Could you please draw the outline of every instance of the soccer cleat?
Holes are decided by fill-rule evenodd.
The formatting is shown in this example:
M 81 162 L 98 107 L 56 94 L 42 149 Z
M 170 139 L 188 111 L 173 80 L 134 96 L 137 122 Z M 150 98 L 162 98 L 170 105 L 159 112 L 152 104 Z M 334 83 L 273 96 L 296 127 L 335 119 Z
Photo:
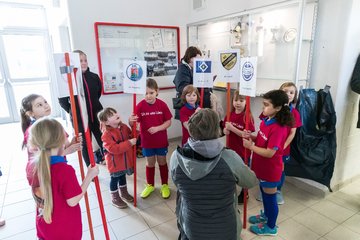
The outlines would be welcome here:
M 258 235 L 269 236 L 276 236 L 277 234 L 277 226 L 275 226 L 272 230 L 267 224 L 263 223 L 261 223 L 254 225 L 250 226 L 250 231 Z
M 142 192 L 140 196 L 142 197 L 140 198 L 146 198 L 155 190 L 154 186 L 153 186 L 149 184 L 144 185 L 146 186 L 144 190 Z
M 262 210 L 260 210 L 260 215 L 257 215 L 249 217 L 249 222 L 252 224 L 265 223 L 267 222 L 267 218 L 264 214 Z
M 168 186 L 168 184 L 163 184 L 161 188 L 160 192 L 163 198 L 166 199 L 170 197 L 170 190 Z

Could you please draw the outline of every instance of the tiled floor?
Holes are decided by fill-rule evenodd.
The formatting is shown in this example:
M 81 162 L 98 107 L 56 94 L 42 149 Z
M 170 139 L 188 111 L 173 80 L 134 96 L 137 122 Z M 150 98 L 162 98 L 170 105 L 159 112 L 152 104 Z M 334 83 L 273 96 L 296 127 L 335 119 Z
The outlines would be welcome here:
M 319 198 L 288 183 L 284 187 L 285 204 L 280 207 L 280 213 L 278 219 L 279 233 L 277 237 L 258 237 L 247 230 L 243 230 L 242 239 L 271 239 L 294 240 L 336 240 L 340 239 L 347 240 L 360 240 L 360 180 L 351 184 L 339 191 L 328 195 L 325 199 Z M 31 239 L 36 239 L 35 222 L 35 209 L 30 190 L 26 181 L 24 171 L 27 157 L 25 151 L 21 151 L 22 134 L 18 123 L 14 124 L 0 125 L 0 150 L 1 154 L 0 165 L 4 174 L 0 179 L 0 215 L 7 220 L 5 227 L 0 228 L 0 239 L 18 240 Z M 158 191 L 145 200 L 138 198 L 138 208 L 132 207 L 122 210 L 115 208 L 111 204 L 108 188 L 109 176 L 105 167 L 101 165 L 101 171 L 99 177 L 101 188 L 101 193 L 106 214 L 109 233 L 111 239 L 145 240 L 170 240 L 177 239 L 178 231 L 176 226 L 175 205 L 176 193 L 175 188 L 171 181 L 169 183 L 172 189 L 172 196 L 167 200 L 162 199 Z M 92 184 L 88 191 L 95 239 L 105 239 L 94 185 Z M 262 205 L 253 198 L 257 193 L 257 188 L 249 190 L 251 195 L 248 206 L 248 215 L 258 213 Z M 138 159 L 138 176 L 137 180 L 138 192 L 142 191 L 145 175 L 145 159 Z M 84 201 L 80 204 L 83 212 L 83 239 L 90 239 Z M 78 161 L 73 154 L 69 159 L 70 164 L 79 172 Z M 133 176 L 127 178 L 130 192 L 133 192 Z M 178 143 L 179 142 L 171 142 L 169 155 Z M 156 180 L 159 187 L 159 176 L 157 171 Z

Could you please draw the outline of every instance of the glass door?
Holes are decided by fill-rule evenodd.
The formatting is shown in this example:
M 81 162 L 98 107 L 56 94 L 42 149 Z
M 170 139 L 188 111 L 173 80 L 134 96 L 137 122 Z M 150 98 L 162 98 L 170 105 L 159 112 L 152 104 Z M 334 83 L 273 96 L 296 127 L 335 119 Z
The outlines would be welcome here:
M 21 105 L 21 99 L 30 94 L 35 93 L 43 96 L 52 105 L 54 96 L 50 79 L 50 64 L 51 54 L 44 7 L 40 6 L 18 4 L 0 3 L 0 21 L 1 24 L 0 29 L 1 72 L 0 87 L 0 123 L 12 122 L 20 120 L 19 112 Z
M 0 123 L 5 122 L 11 122 L 13 119 L 13 117 L 10 111 L 11 108 L 10 103 L 8 97 L 9 95 L 8 90 L 9 92 L 9 88 L 6 86 L 7 82 L 4 76 L 4 70 L 1 59 L 0 57 Z

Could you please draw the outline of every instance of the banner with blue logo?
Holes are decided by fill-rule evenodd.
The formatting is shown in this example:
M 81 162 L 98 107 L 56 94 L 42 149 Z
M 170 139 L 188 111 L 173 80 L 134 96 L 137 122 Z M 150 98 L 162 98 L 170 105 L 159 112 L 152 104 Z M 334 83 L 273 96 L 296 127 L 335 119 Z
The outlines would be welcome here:
M 257 57 L 244 57 L 246 58 L 241 58 L 240 71 L 240 82 L 239 91 L 241 95 L 255 97 L 256 93 L 256 82 L 257 62 Z
M 123 71 L 124 79 L 123 84 L 125 93 L 140 94 L 145 94 L 146 92 L 146 80 L 147 72 L 146 61 L 130 60 L 124 60 L 123 63 Z
M 219 69 L 218 77 L 218 81 L 229 83 L 234 82 L 239 82 L 240 80 L 240 49 L 231 49 L 226 51 L 221 51 L 220 50 L 218 60 L 219 58 L 218 71 Z
M 208 59 L 194 59 L 193 78 L 193 83 L 194 87 L 203 88 L 212 88 L 213 86 L 212 61 Z

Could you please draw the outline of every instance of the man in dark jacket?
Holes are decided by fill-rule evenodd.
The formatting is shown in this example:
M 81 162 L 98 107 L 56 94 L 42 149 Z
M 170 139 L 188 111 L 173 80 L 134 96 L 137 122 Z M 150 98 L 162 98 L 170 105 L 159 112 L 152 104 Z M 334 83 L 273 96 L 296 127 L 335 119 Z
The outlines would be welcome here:
M 353 72 L 350 84 L 352 90 L 357 93 L 360 94 L 360 55 L 359 55 L 353 71 Z M 359 106 L 358 117 L 357 128 L 360 128 L 360 100 L 359 102 Z
M 241 227 L 241 222 L 237 208 L 237 202 L 236 185 L 241 187 L 250 188 L 257 185 L 258 181 L 253 171 L 245 165 L 239 155 L 232 150 L 226 149 L 219 138 L 220 134 L 219 119 L 217 113 L 210 109 L 201 109 L 192 115 L 188 122 L 190 138 L 183 148 L 178 147 L 173 153 L 170 160 L 170 170 L 171 176 L 178 190 L 177 195 L 176 211 L 178 226 L 180 233 L 179 239 L 184 240 L 192 239 L 201 240 L 235 240 L 240 239 Z
M 102 84 L 100 79 L 98 75 L 92 72 L 90 72 L 87 61 L 87 57 L 85 53 L 79 50 L 73 51 L 80 54 L 80 59 L 81 67 L 83 82 L 83 87 L 85 95 L 86 105 L 88 116 L 88 126 L 91 133 L 93 134 L 96 141 L 100 148 L 100 151 L 102 151 L 102 144 L 100 126 L 97 114 L 103 107 L 99 100 L 101 96 L 102 92 Z M 91 165 L 88 151 L 85 139 L 85 132 L 81 115 L 80 110 L 79 103 L 76 95 L 75 100 L 79 130 L 82 134 L 83 138 L 83 145 L 82 152 L 84 160 L 87 166 Z M 59 104 L 66 112 L 70 114 L 72 124 L 72 115 L 70 101 L 70 97 L 59 98 Z

